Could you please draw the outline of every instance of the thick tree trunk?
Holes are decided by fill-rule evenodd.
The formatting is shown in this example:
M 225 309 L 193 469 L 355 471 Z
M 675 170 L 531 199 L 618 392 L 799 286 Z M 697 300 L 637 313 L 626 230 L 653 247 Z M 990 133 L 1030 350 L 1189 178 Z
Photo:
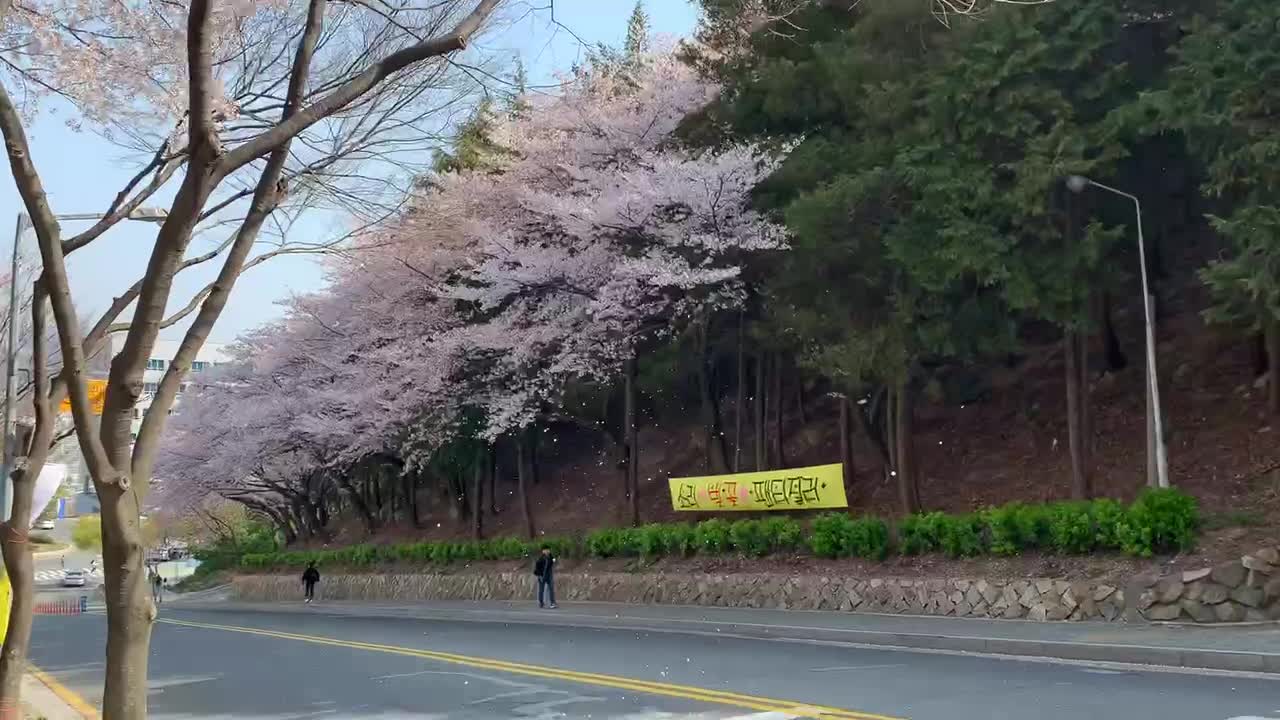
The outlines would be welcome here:
M 908 382 L 902 382 L 895 393 L 896 406 L 894 414 L 895 425 L 894 438 L 896 442 L 897 458 L 896 464 L 900 501 L 904 514 L 919 512 L 921 505 L 914 453 L 914 413 L 912 393 Z
M 849 399 L 845 395 L 841 394 L 836 396 L 839 407 L 840 456 L 843 470 L 843 482 L 847 496 L 851 494 L 854 474 L 852 450 L 852 434 L 851 411 Z
M 1274 416 L 1280 416 L 1280 319 L 1273 319 L 1268 323 L 1265 335 L 1267 348 L 1268 390 L 1268 410 Z
M 34 567 L 30 545 L 27 541 L 35 478 L 27 481 L 25 472 L 20 470 L 13 475 L 13 498 L 12 515 L 8 522 L 0 526 L 0 549 L 11 586 L 12 596 L 7 634 L 4 639 L 3 654 L 0 658 L 0 718 L 22 718 L 21 683 L 25 671 L 33 620 L 34 590 Z
M 756 356 L 755 368 L 754 421 L 754 438 L 753 447 L 755 455 L 755 471 L 762 471 L 767 469 L 766 423 L 766 389 L 767 354 L 763 351 L 759 351 Z
M 529 483 L 528 456 L 529 435 L 528 430 L 524 429 L 519 432 L 517 440 L 517 476 L 519 500 L 527 537 L 531 539 L 536 538 L 534 518 L 529 497 L 528 487 Z
M 633 526 L 639 526 L 638 450 L 637 389 L 638 359 L 630 358 L 624 365 L 624 483 L 627 502 L 627 520 Z
M 772 440 L 773 446 L 773 453 L 777 468 L 784 468 L 787 464 L 784 447 L 784 436 L 785 432 L 784 423 L 784 365 L 781 354 L 779 353 L 775 356 L 773 380 L 772 400 L 771 407 L 774 415 L 773 422 L 774 431 Z
M 11 514 L 7 521 L 0 522 L 0 551 L 10 583 L 12 596 L 7 631 L 0 654 L 0 713 L 4 718 L 24 716 L 21 701 L 21 683 L 25 672 L 33 620 L 34 590 L 34 567 L 29 537 L 35 484 L 50 451 L 55 421 L 48 395 L 45 295 L 43 287 L 37 284 L 32 299 L 32 354 L 33 376 L 32 400 L 35 422 L 30 449 L 12 448 L 12 457 L 28 454 L 25 467 L 12 473 L 12 499 Z
M 744 339 L 745 327 L 744 314 L 739 312 L 736 355 L 737 375 L 735 409 L 734 416 L 735 420 L 734 441 L 733 472 L 741 472 L 741 462 L 745 404 L 746 382 L 746 365 L 744 349 Z
M 483 488 L 485 476 L 485 470 L 488 463 L 487 458 L 488 452 L 483 450 L 478 452 L 473 471 L 472 512 L 472 534 L 474 539 L 479 540 L 483 538 Z
M 1086 432 L 1088 425 L 1086 421 L 1088 384 L 1087 355 L 1083 338 L 1078 331 L 1069 330 L 1064 333 L 1063 342 L 1067 408 L 1068 440 L 1072 481 L 1072 498 L 1080 500 L 1091 498 L 1091 469 L 1089 465 L 1089 440 Z
M 148 647 L 156 611 L 148 586 L 144 563 L 144 551 L 139 530 L 137 496 L 112 484 L 96 483 L 98 496 L 101 503 L 102 531 L 104 575 L 104 590 L 108 624 L 103 704 L 105 717 L 145 718 L 147 706 Z

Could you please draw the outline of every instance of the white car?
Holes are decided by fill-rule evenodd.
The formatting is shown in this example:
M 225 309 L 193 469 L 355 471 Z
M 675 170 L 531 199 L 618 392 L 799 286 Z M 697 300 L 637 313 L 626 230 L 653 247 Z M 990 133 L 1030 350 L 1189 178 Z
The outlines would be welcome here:
M 62 582 L 63 587 L 84 587 L 86 583 L 85 571 L 81 570 L 65 570 Z
M 37 525 L 37 530 L 54 530 L 56 526 L 54 520 L 50 519 L 40 521 Z

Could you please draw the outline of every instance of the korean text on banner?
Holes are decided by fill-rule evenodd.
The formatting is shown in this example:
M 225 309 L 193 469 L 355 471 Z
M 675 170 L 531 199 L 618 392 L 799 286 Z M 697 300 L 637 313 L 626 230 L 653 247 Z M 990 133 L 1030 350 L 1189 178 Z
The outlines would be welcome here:
M 747 511 L 798 510 L 848 507 L 841 463 L 810 467 L 703 477 L 671 478 L 669 482 L 673 507 L 677 511 Z
M 87 389 L 90 403 L 93 415 L 101 415 L 103 411 L 107 381 L 104 379 L 91 379 L 87 381 Z M 59 407 L 61 413 L 71 413 L 71 406 L 69 398 L 64 398 Z

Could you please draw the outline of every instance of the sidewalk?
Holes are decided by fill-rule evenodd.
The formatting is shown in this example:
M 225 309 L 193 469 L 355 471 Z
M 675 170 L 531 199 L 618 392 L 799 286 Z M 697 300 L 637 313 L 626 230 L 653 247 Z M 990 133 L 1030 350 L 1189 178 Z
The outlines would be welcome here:
M 531 603 L 431 601 L 416 605 L 321 601 L 312 605 L 280 603 L 241 603 L 208 596 L 172 602 L 175 608 L 215 611 L 297 613 L 445 620 L 457 622 L 527 623 L 644 631 L 739 636 L 765 639 L 837 642 L 886 647 L 938 650 L 1188 668 L 1280 674 L 1280 624 L 1193 625 L 1022 621 L 851 613 L 600 603 L 567 603 L 557 610 L 539 610 Z

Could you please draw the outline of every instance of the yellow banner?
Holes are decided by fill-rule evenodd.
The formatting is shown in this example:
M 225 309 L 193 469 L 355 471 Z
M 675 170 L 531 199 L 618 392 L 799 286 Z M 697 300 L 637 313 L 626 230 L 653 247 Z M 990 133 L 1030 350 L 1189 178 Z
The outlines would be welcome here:
M 103 411 L 107 381 L 104 379 L 91 379 L 87 381 L 87 388 L 93 415 L 101 415 Z M 61 403 L 59 409 L 63 413 L 71 413 L 71 404 L 69 398 L 64 398 Z
M 0 643 L 2 643 L 4 638 L 7 634 L 7 630 L 11 611 L 11 586 L 7 574 L 3 574 L 0 578 Z
M 745 511 L 800 510 L 848 507 L 843 481 L 843 471 L 841 463 L 821 466 L 703 477 L 671 478 L 669 482 L 673 507 L 677 511 Z

